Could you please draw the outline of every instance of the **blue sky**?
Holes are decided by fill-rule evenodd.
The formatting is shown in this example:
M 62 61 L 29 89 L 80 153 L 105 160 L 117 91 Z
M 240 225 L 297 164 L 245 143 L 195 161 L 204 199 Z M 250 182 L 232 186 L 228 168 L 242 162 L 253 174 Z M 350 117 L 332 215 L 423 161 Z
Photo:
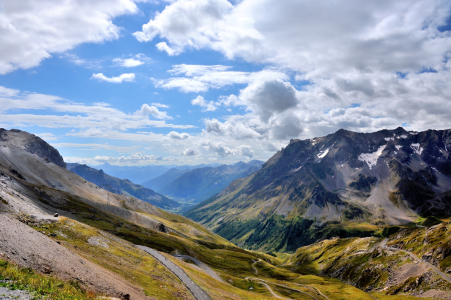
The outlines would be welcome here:
M 239 1 L 214 0 L 144 1 L 120 0 L 91 2 L 79 0 L 55 1 L 0 0 L 0 127 L 17 128 L 40 136 L 56 147 L 67 161 L 94 164 L 109 163 L 122 165 L 228 163 L 258 159 L 266 160 L 293 138 L 307 139 L 328 134 L 341 128 L 365 132 L 401 126 L 414 130 L 450 128 L 451 100 L 450 74 L 451 36 L 451 4 L 447 1 L 336 1 L 327 4 L 310 1 L 245 0 Z

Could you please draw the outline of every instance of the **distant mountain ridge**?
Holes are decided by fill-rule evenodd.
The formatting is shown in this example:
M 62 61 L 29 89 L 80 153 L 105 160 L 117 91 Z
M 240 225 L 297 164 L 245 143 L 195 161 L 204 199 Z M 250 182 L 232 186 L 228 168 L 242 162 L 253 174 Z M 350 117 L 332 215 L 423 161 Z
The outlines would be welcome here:
M 160 190 L 188 171 L 191 171 L 188 169 L 184 169 L 172 168 L 163 174 L 157 177 L 142 183 L 143 186 L 156 190 Z
M 359 133 L 341 130 L 327 136 L 308 140 L 291 140 L 287 147 L 278 152 L 263 165 L 262 169 L 246 178 L 235 180 L 221 193 L 191 209 L 185 215 L 205 225 L 217 233 L 238 244 L 255 249 L 262 248 L 293 251 L 298 247 L 309 244 L 324 236 L 359 236 L 370 235 L 375 226 L 382 224 L 405 224 L 416 220 L 419 215 L 451 216 L 451 154 L 451 130 L 431 130 L 420 132 L 408 132 L 401 127 L 393 130 L 383 130 L 372 133 Z
M 197 168 L 190 170 L 181 170 L 174 168 L 162 175 L 144 183 L 142 185 L 153 189 L 163 194 L 178 199 L 191 200 L 195 203 L 202 201 L 220 192 L 230 184 L 233 180 L 245 177 L 259 170 L 264 162 L 254 160 L 247 163 L 240 162 L 230 165 L 221 165 L 217 167 L 209 167 Z
M 187 170 L 200 167 L 211 166 L 213 167 L 221 164 L 213 163 L 208 165 L 202 164 L 197 166 L 185 165 L 180 166 L 174 165 L 157 165 L 135 166 L 122 166 L 112 165 L 108 163 L 103 164 L 98 166 L 90 166 L 93 168 L 98 170 L 102 169 L 106 173 L 112 176 L 123 179 L 127 179 L 137 184 L 141 184 L 146 181 L 150 180 L 163 174 L 172 168 L 176 168 L 182 170 Z
M 169 210 L 179 208 L 181 204 L 149 189 L 125 179 L 120 179 L 107 174 L 102 170 L 98 170 L 91 168 L 86 165 L 77 165 L 71 164 L 69 170 L 76 174 L 106 190 L 116 194 L 120 194 L 134 197 L 161 208 Z

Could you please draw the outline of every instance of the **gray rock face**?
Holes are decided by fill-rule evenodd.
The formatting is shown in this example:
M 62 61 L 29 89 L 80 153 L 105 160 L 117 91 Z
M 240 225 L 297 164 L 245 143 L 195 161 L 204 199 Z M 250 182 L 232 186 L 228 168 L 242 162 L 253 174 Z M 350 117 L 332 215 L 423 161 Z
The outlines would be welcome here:
M 63 158 L 57 150 L 39 137 L 36 136 L 27 132 L 15 129 L 7 130 L 0 127 L 0 144 L 4 144 L 11 145 L 26 151 L 30 153 L 35 154 L 63 168 L 67 168 Z

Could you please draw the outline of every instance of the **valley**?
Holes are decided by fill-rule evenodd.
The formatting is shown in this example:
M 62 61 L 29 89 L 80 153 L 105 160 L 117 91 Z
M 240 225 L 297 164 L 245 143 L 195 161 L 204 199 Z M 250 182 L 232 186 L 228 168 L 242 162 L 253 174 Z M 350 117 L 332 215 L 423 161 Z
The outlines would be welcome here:
M 0 0 L 0 300 L 451 300 L 451 0 L 336 0 L 330 1 L 278 0 Z
M 13 278 L 15 283 L 28 280 L 19 272 L 11 276 L 12 268 L 33 270 L 42 281 L 63 280 L 63 282 L 78 282 L 73 288 L 75 300 L 107 296 L 121 299 L 409 299 L 409 297 L 436 297 L 446 299 L 451 296 L 449 234 L 450 224 L 437 218 L 423 218 L 417 213 L 418 223 L 390 224 L 390 221 L 374 222 L 368 210 L 366 219 L 357 214 L 357 218 L 318 221 L 304 215 L 291 218 L 275 214 L 263 222 L 220 223 L 228 226 L 213 227 L 213 231 L 187 218 L 158 208 L 127 194 L 114 194 L 66 169 L 54 149 L 48 148 L 47 153 L 53 153 L 50 157 L 34 146 L 34 136 L 22 131 L 1 131 L 0 158 L 0 279 Z M 200 207 L 209 207 L 231 190 L 232 199 L 243 190 L 243 183 L 250 184 L 265 168 L 244 178 L 233 181 L 229 187 L 209 200 L 203 202 L 186 215 Z M 343 201 L 344 211 L 353 205 L 344 203 L 345 200 L 334 198 L 325 192 L 314 197 L 330 206 L 330 201 Z M 39 290 L 46 295 L 63 295 L 63 290 L 45 288 Z M 40 220 L 31 216 L 59 214 L 59 217 Z M 28 291 L 37 292 L 32 287 L 37 286 L 27 282 Z M 424 261 L 415 260 L 414 255 Z

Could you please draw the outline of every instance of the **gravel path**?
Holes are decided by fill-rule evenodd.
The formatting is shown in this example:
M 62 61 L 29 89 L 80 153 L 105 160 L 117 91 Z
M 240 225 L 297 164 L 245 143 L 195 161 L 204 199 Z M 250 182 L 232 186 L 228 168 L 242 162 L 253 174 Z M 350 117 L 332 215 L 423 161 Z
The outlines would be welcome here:
M 254 280 L 259 281 L 268 288 L 268 289 L 274 297 L 285 299 L 292 299 L 290 298 L 284 298 L 279 296 L 273 292 L 273 290 L 265 283 L 269 283 L 283 288 L 288 289 L 299 292 L 315 300 L 319 300 L 319 299 L 312 295 L 303 291 L 290 287 L 284 285 L 271 282 L 259 278 L 249 277 L 244 278 L 247 280 Z
M 255 274 L 258 275 L 258 271 L 256 267 L 255 268 L 255 264 L 256 264 L 262 260 L 260 259 L 256 260 L 258 261 L 253 261 L 255 262 L 251 265 L 253 269 Z
M 33 296 L 29 293 L 27 291 L 19 290 L 9 290 L 8 288 L 0 287 L 0 300 L 5 299 L 27 300 L 29 300 L 33 299 Z
M 388 246 L 386 244 L 388 241 L 388 239 L 384 239 L 380 246 L 389 250 L 402 252 L 407 254 L 411 256 L 413 259 L 425 264 L 430 268 L 433 270 L 445 280 L 451 283 L 451 279 L 448 276 L 433 265 L 430 263 L 422 259 L 417 257 L 416 255 L 411 252 L 404 250 Z
M 6 287 L 0 287 L 0 300 L 5 299 L 27 300 L 33 299 L 33 297 L 28 291 L 18 290 L 11 290 Z M 4 280 L 0 280 L 1 283 L 9 282 L 10 281 Z

